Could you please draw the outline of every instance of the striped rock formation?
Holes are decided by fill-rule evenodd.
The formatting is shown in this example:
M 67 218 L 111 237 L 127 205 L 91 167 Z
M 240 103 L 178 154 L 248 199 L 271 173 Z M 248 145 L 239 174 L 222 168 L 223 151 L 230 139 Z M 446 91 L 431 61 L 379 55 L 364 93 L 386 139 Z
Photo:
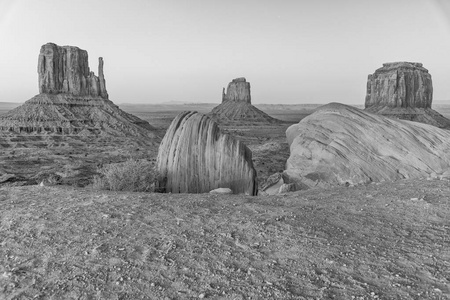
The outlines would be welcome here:
M 450 169 L 450 131 L 421 123 L 402 120 L 396 120 L 382 116 L 369 113 L 350 106 L 336 103 L 331 103 L 317 109 L 314 113 L 303 119 L 297 124 L 290 126 L 286 132 L 287 139 L 290 146 L 290 156 L 286 164 L 286 173 L 290 183 L 295 183 L 300 187 L 328 186 L 344 184 L 359 184 L 372 182 L 391 181 L 408 178 L 425 178 L 434 173 L 441 174 Z
M 27 101 L 22 105 L 0 116 L 0 130 L 15 133 L 89 135 L 127 136 L 148 137 L 152 138 L 156 137 L 153 127 L 147 122 L 123 111 L 111 101 L 108 98 L 103 70 L 103 59 L 99 57 L 99 77 L 89 70 L 87 51 L 71 46 L 59 46 L 51 42 L 42 46 L 39 54 L 38 65 L 39 94 Z
M 228 84 L 226 92 L 224 87 L 222 94 L 222 103 L 211 111 L 210 115 L 219 122 L 224 123 L 235 123 L 243 125 L 257 123 L 278 123 L 280 121 L 270 116 L 252 105 L 251 102 L 250 83 L 243 77 L 234 79 Z
M 431 108 L 432 104 L 433 89 L 431 76 L 421 63 L 407 62 L 395 62 L 393 63 L 385 63 L 382 68 L 377 69 L 374 74 L 368 75 L 367 88 L 367 92 L 365 102 L 365 107 L 366 111 L 391 117 L 430 124 L 442 128 L 450 128 L 450 121 L 440 114 Z
M 218 125 L 207 116 L 196 112 L 183 112 L 173 120 L 160 145 L 157 160 L 157 166 L 160 176 L 159 180 L 160 188 L 170 193 L 203 193 L 219 188 L 230 188 L 234 194 L 244 193 L 252 196 L 257 194 L 257 185 L 256 172 L 253 167 L 251 151 L 241 142 L 229 135 L 221 133 Z

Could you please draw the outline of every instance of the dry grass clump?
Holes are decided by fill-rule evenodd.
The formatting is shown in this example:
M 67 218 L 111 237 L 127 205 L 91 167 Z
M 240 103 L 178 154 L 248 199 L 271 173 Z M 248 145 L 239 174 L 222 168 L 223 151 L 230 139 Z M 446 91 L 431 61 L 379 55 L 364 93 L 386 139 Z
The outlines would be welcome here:
M 106 165 L 97 171 L 101 174 L 94 176 L 93 183 L 94 189 L 103 190 L 121 191 L 144 192 L 153 192 L 154 190 L 156 176 L 156 172 L 153 163 L 146 160 L 142 160 L 128 159 L 127 161 L 119 163 L 114 163 Z

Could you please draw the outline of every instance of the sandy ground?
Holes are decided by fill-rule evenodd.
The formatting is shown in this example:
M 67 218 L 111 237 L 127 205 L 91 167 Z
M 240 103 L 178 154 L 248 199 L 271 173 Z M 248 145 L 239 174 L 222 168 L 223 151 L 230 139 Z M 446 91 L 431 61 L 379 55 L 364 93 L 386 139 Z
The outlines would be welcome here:
M 257 197 L 238 195 L 118 193 L 60 186 L 44 186 L 2 187 L 0 191 L 0 299 L 309 299 L 450 299 L 450 181 L 428 180 L 405 181 L 321 190 L 300 191 L 279 196 Z

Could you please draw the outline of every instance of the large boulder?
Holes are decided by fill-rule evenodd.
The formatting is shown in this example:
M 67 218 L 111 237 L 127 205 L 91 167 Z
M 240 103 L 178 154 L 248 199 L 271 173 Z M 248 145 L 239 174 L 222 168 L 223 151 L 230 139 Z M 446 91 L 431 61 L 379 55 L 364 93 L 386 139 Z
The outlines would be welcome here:
M 365 102 L 365 109 L 370 112 L 390 117 L 425 123 L 442 128 L 450 128 L 450 121 L 431 108 L 433 91 L 431 76 L 421 63 L 407 62 L 395 62 L 393 63 L 385 63 L 382 68 L 377 69 L 374 73 L 368 76 L 367 87 L 367 92 Z
M 237 125 L 243 125 L 263 123 L 278 123 L 280 121 L 270 116 L 252 105 L 251 102 L 250 83 L 243 77 L 232 80 L 228 85 L 226 92 L 224 87 L 222 94 L 222 103 L 213 109 L 210 114 L 214 119 L 221 123 L 233 123 Z
M 51 94 L 67 93 L 76 96 L 99 96 L 108 100 L 108 94 L 106 90 L 106 85 L 103 70 L 103 59 L 99 57 L 99 77 L 89 70 L 88 55 L 87 51 L 74 46 L 59 46 L 53 43 L 47 43 L 41 47 L 38 62 L 39 86 L 39 92 Z
M 256 173 L 252 161 L 252 153 L 243 143 L 229 135 L 221 132 L 217 124 L 207 116 L 196 112 L 183 112 L 173 120 L 160 145 L 157 160 L 157 166 L 160 176 L 159 180 L 160 188 L 172 193 L 204 193 L 219 188 L 230 188 L 234 194 L 242 193 L 253 195 L 257 195 L 257 184 Z
M 301 187 L 328 186 L 344 184 L 359 184 L 371 182 L 390 181 L 407 178 L 424 178 L 433 173 L 440 174 L 450 169 L 450 132 L 430 125 L 402 120 L 396 120 L 373 114 L 342 104 L 332 103 L 319 108 L 312 114 L 287 129 L 286 134 L 291 153 L 286 165 L 286 174 L 290 182 L 294 182 Z

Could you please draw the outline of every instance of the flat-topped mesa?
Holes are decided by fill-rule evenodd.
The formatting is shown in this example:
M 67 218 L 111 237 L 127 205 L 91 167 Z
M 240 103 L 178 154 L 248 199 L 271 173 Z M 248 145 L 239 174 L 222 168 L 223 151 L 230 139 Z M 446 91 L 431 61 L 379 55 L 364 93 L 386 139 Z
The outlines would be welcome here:
M 382 68 L 377 69 L 375 73 L 368 76 L 367 91 L 365 102 L 365 108 L 376 107 L 407 108 L 431 108 L 433 89 L 431 76 L 421 63 L 407 62 L 395 62 L 391 63 L 384 63 Z
M 222 99 L 222 103 L 226 102 L 227 101 L 242 101 L 251 104 L 250 83 L 245 81 L 247 80 L 243 77 L 238 78 L 234 79 L 228 85 L 227 89 L 225 94 L 225 88 L 223 88 Z
M 108 100 L 108 94 L 106 90 L 106 84 L 103 71 L 103 59 L 99 57 L 98 78 L 94 73 L 90 71 L 88 61 L 88 55 L 87 51 L 74 46 L 59 46 L 53 43 L 47 43 L 41 47 L 38 62 L 39 86 L 39 93 L 56 94 L 62 93 L 77 96 L 86 96 L 101 97 Z
M 0 132 L 6 132 L 14 134 L 47 134 L 87 136 L 98 137 L 129 137 L 140 143 L 158 139 L 154 128 L 146 121 L 123 111 L 108 98 L 103 70 L 103 59 L 99 57 L 98 77 L 89 71 L 87 51 L 71 46 L 59 46 L 49 42 L 41 47 L 38 61 L 39 87 L 40 93 L 14 109 L 0 116 Z

